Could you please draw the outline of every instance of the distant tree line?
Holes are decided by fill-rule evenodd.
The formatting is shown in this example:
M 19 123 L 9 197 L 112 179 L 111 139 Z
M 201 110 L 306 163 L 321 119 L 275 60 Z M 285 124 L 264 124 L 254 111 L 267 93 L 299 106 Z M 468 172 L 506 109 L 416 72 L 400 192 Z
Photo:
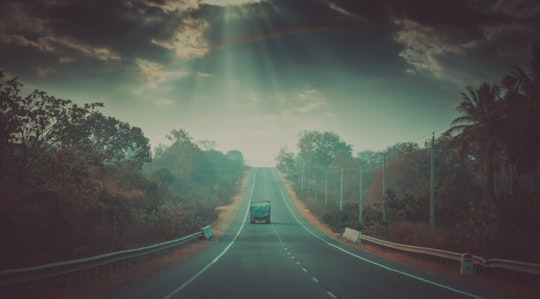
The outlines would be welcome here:
M 348 226 L 397 241 L 442 247 L 446 249 L 476 251 L 481 254 L 540 261 L 540 242 L 536 236 L 539 223 L 540 201 L 538 191 L 538 168 L 540 160 L 540 46 L 534 45 L 526 68 L 515 66 L 502 78 L 500 85 L 483 82 L 477 87 L 467 86 L 457 109 L 462 115 L 452 121 L 450 129 L 435 138 L 433 146 L 427 139 L 423 148 L 413 142 L 398 143 L 378 152 L 364 151 L 353 157 L 350 145 L 333 132 L 304 131 L 299 134 L 297 154 L 283 147 L 276 158 L 278 166 L 292 180 L 296 191 L 322 219 L 339 231 Z M 434 188 L 435 196 L 436 234 L 428 234 L 430 186 L 430 166 L 432 153 L 434 158 L 435 178 Z M 359 212 L 359 201 L 363 198 L 363 217 L 360 225 Z M 387 214 L 387 222 L 383 222 L 383 211 Z
M 16 78 L 6 79 L 0 71 L 0 234 L 5 245 L 0 250 L 0 269 L 79 257 L 173 238 L 195 231 L 217 218 L 216 207 L 230 202 L 246 169 L 241 151 L 231 151 L 225 154 L 211 148 L 201 149 L 184 130 L 172 130 L 168 138 L 172 144 L 158 146 L 153 157 L 148 139 L 140 128 L 101 113 L 102 103 L 76 104 L 70 100 L 60 99 L 37 89 L 23 96 L 23 84 Z

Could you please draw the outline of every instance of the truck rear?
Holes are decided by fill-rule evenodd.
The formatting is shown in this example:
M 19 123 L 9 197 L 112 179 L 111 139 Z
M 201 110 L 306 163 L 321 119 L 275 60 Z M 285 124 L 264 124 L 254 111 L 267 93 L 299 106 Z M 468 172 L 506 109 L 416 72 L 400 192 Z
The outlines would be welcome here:
M 253 201 L 251 202 L 250 203 L 250 222 L 251 224 L 258 223 L 265 223 L 269 224 L 270 222 L 270 216 L 271 206 L 270 201 Z

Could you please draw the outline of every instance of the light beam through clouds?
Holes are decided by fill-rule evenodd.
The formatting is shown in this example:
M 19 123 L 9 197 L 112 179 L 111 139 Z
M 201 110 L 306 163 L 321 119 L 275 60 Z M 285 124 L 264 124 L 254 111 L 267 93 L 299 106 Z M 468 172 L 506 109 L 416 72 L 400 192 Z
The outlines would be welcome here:
M 295 152 L 298 132 L 305 130 L 334 131 L 354 147 L 355 152 L 366 149 L 380 150 L 397 142 L 411 141 L 423 144 L 423 138 L 438 130 L 445 130 L 457 114 L 454 110 L 463 88 L 481 81 L 498 82 L 511 64 L 524 65 L 533 42 L 540 42 L 540 2 L 532 0 L 476 1 L 474 6 L 464 2 L 412 2 L 405 5 L 403 1 L 303 0 L 191 0 L 51 1 L 0 1 L 0 69 L 6 74 L 17 76 L 30 88 L 42 89 L 57 97 L 71 99 L 78 103 L 105 101 L 104 114 L 114 116 L 141 128 L 154 146 L 167 140 L 163 137 L 172 129 L 185 129 L 195 140 L 214 140 L 218 151 L 237 149 L 254 165 L 272 165 L 280 147 L 285 146 Z M 448 14 L 461 16 L 454 20 Z

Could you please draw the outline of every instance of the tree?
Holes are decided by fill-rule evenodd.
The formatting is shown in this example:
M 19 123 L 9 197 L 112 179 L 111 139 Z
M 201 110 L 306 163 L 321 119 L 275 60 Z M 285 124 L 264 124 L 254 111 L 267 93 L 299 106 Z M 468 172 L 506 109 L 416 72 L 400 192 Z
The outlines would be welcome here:
M 240 178 L 244 171 L 245 166 L 244 159 L 242 152 L 238 150 L 231 150 L 226 153 L 227 160 L 229 161 L 229 166 L 230 164 L 231 171 L 236 178 Z
M 216 147 L 216 141 L 212 140 L 199 140 L 197 143 L 199 147 L 201 147 L 203 150 L 208 151 L 214 150 Z
M 280 148 L 279 152 L 275 159 L 276 160 L 278 164 L 277 166 L 279 170 L 283 171 L 288 174 L 292 174 L 295 170 L 295 157 L 294 153 L 290 152 L 286 147 L 281 147 L 283 148 Z
M 435 168 L 436 174 L 435 193 L 437 222 L 445 226 L 453 227 L 458 222 L 466 217 L 470 210 L 470 205 L 474 203 L 481 194 L 481 189 L 475 178 L 474 170 L 471 166 L 472 157 L 468 156 L 462 156 L 456 148 L 448 136 L 443 135 L 436 139 L 434 148 L 435 152 Z M 425 165 L 425 172 L 423 176 L 427 182 L 429 167 L 428 162 L 430 158 L 426 150 L 424 161 Z M 430 141 L 426 143 L 426 148 L 432 142 Z
M 522 173 L 531 174 L 536 175 L 540 158 L 540 124 L 540 45 L 536 44 L 532 46 L 532 55 L 528 62 L 526 71 L 518 66 L 512 66 L 512 70 L 502 78 L 502 85 L 509 89 L 509 93 L 508 100 L 512 102 L 514 109 L 512 109 L 512 131 L 507 142 L 508 145 L 510 158 L 515 161 L 517 170 Z
M 418 144 L 417 144 L 413 142 L 403 142 L 401 143 L 397 143 L 393 145 L 388 147 L 385 151 L 385 159 L 389 161 L 400 157 L 409 153 L 416 152 L 419 148 Z
M 122 122 L 113 117 L 106 117 L 102 114 L 98 112 L 93 112 L 88 119 L 88 134 L 86 140 L 95 154 L 99 156 L 102 161 L 109 164 L 123 163 L 127 163 L 138 169 L 142 166 L 142 164 L 151 160 L 149 140 L 144 135 L 141 129 L 137 127 L 132 127 L 126 122 Z
M 471 155 L 476 148 L 480 153 L 475 158 L 481 161 L 481 167 L 486 177 L 486 183 L 487 197 L 490 202 L 495 202 L 494 176 L 495 162 L 495 158 L 500 148 L 498 145 L 499 140 L 497 134 L 499 125 L 502 119 L 500 114 L 503 112 L 500 108 L 500 88 L 496 85 L 492 85 L 483 81 L 477 89 L 470 86 L 466 88 L 467 92 L 462 92 L 462 100 L 456 109 L 463 114 L 452 121 L 452 127 L 444 133 L 453 138 L 453 144 L 459 147 L 461 155 Z
M 298 149 L 299 147 L 300 152 L 299 154 L 306 163 L 313 166 L 320 166 L 326 168 L 330 166 L 336 159 L 340 155 L 351 157 L 352 155 L 352 146 L 343 141 L 336 133 L 327 131 L 323 132 L 315 131 L 304 131 L 299 134 Z
M 80 106 L 74 104 L 69 100 L 60 99 L 49 95 L 44 91 L 36 90 L 24 97 L 20 95 L 22 85 L 16 77 L 3 83 L 0 80 L 0 140 L 2 153 L 0 157 L 1 175 L 1 181 L 10 180 L 20 182 L 26 182 L 36 186 L 44 186 L 56 178 L 63 176 L 63 180 L 71 179 L 78 180 L 86 175 L 89 166 L 92 162 L 87 148 L 83 142 L 90 124 L 87 120 L 90 114 L 97 108 L 104 106 L 100 103 L 93 103 Z M 0 79 L 4 77 L 0 73 Z
M 152 163 L 145 167 L 151 174 L 158 170 L 163 173 L 166 169 L 175 179 L 172 186 L 175 193 L 184 195 L 196 189 L 213 188 L 217 181 L 217 169 L 211 160 L 220 159 L 214 155 L 215 151 L 202 151 L 192 140 L 191 136 L 183 129 L 178 130 L 174 129 L 166 137 L 173 143 L 169 146 L 163 145 L 158 146 Z

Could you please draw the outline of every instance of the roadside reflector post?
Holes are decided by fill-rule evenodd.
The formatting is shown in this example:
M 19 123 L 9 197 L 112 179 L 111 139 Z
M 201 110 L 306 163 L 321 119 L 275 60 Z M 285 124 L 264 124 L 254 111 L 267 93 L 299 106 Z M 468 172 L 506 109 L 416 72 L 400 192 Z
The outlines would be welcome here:
M 463 276 L 468 276 L 473 274 L 473 262 L 472 255 L 469 253 L 463 253 L 461 256 L 461 267 L 460 274 Z

